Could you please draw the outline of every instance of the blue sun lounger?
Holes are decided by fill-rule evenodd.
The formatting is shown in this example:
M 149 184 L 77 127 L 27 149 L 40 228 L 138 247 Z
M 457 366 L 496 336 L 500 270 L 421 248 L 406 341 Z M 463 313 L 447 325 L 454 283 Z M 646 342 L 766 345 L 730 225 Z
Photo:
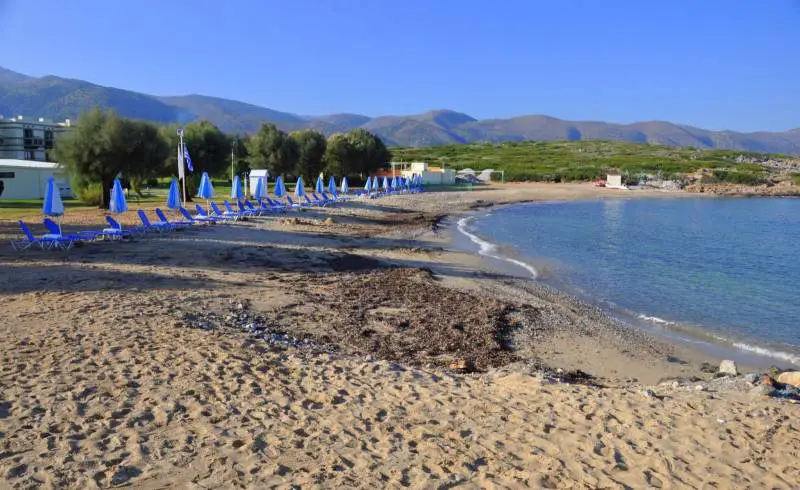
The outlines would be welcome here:
M 170 221 L 165 214 L 160 208 L 156 208 L 155 211 L 156 216 L 159 218 L 159 224 L 164 225 L 169 225 L 173 226 L 177 229 L 181 229 L 189 227 L 194 223 L 191 221 Z
M 227 219 L 222 217 L 210 214 L 199 204 L 195 204 L 197 215 L 194 216 L 195 219 L 203 221 L 204 220 L 214 222 L 223 221 Z
M 285 212 L 287 206 L 283 203 L 277 200 L 274 200 L 268 197 L 265 197 L 265 200 L 271 209 L 282 211 L 280 212 Z M 262 207 L 264 206 L 262 201 Z
M 244 209 L 245 209 L 254 215 L 259 216 L 263 215 L 263 214 L 268 211 L 262 207 L 255 207 L 249 200 L 245 200 L 243 204 Z
M 174 231 L 176 228 L 176 226 L 168 222 L 167 223 L 159 222 L 152 223 L 149 219 L 143 209 L 137 210 L 137 214 L 142 224 L 142 228 L 146 231 L 152 231 L 160 233 L 168 231 Z
M 27 224 L 19 219 L 18 223 L 24 236 L 22 240 L 11 241 L 12 249 L 19 251 L 25 250 L 37 244 L 42 250 L 53 249 L 67 250 L 71 248 L 75 242 L 80 241 L 80 237 L 72 235 L 62 235 L 60 232 L 56 234 L 50 233 L 45 234 L 38 238 L 34 236 Z
M 242 202 L 237 200 L 237 206 L 240 214 L 246 216 L 253 216 L 260 215 L 260 212 L 256 209 L 248 209 L 248 208 L 244 206 Z
M 122 233 L 139 234 L 137 235 L 143 236 L 148 231 L 143 227 L 127 227 L 123 229 L 122 225 L 118 222 L 110 215 L 106 215 L 106 220 L 111 228 L 118 231 Z
M 80 231 L 75 235 L 67 235 L 70 237 L 75 237 L 81 240 L 91 241 L 101 239 L 129 239 L 133 235 L 128 231 L 122 231 L 118 229 L 110 228 L 105 228 L 101 231 Z M 54 222 L 48 218 L 44 218 L 43 223 L 48 229 L 52 235 L 60 233 L 60 227 Z
M 181 214 L 186 220 L 192 224 L 199 223 L 212 224 L 216 223 L 216 219 L 206 216 L 192 216 L 187 209 L 181 207 L 177 208 Z

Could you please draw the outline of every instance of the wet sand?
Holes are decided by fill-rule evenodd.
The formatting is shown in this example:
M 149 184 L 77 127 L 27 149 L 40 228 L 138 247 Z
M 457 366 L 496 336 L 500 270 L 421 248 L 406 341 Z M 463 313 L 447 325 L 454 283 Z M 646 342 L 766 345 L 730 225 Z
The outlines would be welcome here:
M 695 390 L 662 382 L 664 378 L 709 378 L 700 365 L 708 358 L 618 324 L 601 311 L 535 283 L 525 283 L 485 269 L 473 254 L 445 251 L 438 226 L 443 216 L 491 203 L 541 199 L 601 198 L 618 193 L 580 185 L 510 185 L 488 190 L 389 197 L 139 239 L 129 243 L 94 243 L 65 253 L 13 253 L 9 247 L 0 250 L 0 289 L 4 313 L 0 322 L 0 487 L 103 488 L 125 484 L 138 488 L 283 488 L 352 487 L 375 488 L 626 488 L 797 488 L 800 474 L 794 460 L 800 448 L 795 405 L 733 391 Z M 102 222 L 97 212 L 66 218 L 65 230 Z M 0 234 L 12 234 L 13 223 L 3 223 Z

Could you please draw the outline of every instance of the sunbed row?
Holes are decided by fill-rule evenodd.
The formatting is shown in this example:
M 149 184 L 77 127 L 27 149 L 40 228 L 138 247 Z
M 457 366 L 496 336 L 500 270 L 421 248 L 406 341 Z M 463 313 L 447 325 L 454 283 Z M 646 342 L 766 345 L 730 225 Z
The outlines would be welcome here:
M 23 235 L 22 239 L 10 242 L 14 250 L 23 250 L 37 246 L 43 249 L 58 249 L 65 250 L 73 247 L 77 241 L 120 240 L 128 239 L 135 235 L 143 235 L 149 232 L 161 233 L 186 228 L 190 226 L 238 220 L 245 217 L 260 216 L 267 214 L 282 213 L 290 209 L 318 206 L 327 206 L 342 199 L 337 195 L 335 200 L 323 192 L 321 198 L 312 192 L 313 199 L 303 195 L 304 203 L 295 203 L 288 195 L 286 204 L 266 197 L 256 206 L 250 200 L 236 201 L 236 208 L 227 200 L 223 201 L 224 210 L 215 202 L 210 202 L 208 210 L 199 204 L 195 204 L 195 214 L 180 206 L 175 210 L 183 219 L 170 221 L 160 208 L 155 209 L 156 221 L 151 221 L 143 209 L 136 211 L 142 225 L 131 227 L 124 227 L 110 215 L 106 216 L 108 227 L 98 231 L 84 231 L 68 234 L 63 233 L 60 225 L 49 218 L 42 220 L 47 232 L 37 238 L 27 224 L 20 219 L 19 223 L 20 229 Z

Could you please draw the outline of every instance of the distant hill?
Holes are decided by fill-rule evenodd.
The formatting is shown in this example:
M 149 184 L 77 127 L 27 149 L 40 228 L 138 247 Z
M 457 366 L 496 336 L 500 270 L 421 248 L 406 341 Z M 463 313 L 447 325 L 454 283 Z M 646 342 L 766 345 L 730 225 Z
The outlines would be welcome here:
M 315 129 L 327 135 L 360 127 L 376 133 L 390 146 L 421 147 L 480 142 L 507 142 L 531 140 L 605 140 L 714 149 L 725 149 L 788 154 L 800 154 L 800 128 L 782 132 L 765 132 L 743 133 L 731 131 L 711 131 L 689 126 L 660 121 L 619 124 L 590 121 L 567 121 L 543 115 L 531 115 L 505 119 L 478 120 L 468 115 L 450 110 L 437 110 L 415 115 L 369 117 L 356 114 L 336 114 L 325 116 L 305 116 L 273 110 L 237 101 L 201 95 L 169 96 L 155 96 L 93 84 L 89 82 L 50 76 L 35 78 L 0 68 L 0 115 L 8 116 L 20 115 L 61 119 L 76 118 L 79 113 L 94 106 L 115 109 L 121 116 L 151 120 L 162 123 L 184 123 L 205 118 L 225 131 L 242 133 L 253 132 L 264 122 L 272 122 L 283 130 Z

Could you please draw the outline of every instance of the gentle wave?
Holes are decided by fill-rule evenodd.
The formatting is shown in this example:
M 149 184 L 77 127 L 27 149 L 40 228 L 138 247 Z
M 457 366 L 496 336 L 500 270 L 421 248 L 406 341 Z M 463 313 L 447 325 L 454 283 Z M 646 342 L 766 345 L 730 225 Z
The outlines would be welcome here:
M 654 316 L 648 316 L 643 314 L 639 314 L 637 318 L 641 320 L 659 324 L 668 325 L 673 325 L 676 323 Z
M 457 226 L 458 230 L 463 234 L 468 237 L 471 241 L 479 246 L 479 254 L 488 257 L 508 262 L 516 265 L 528 271 L 534 279 L 537 278 L 538 274 L 535 268 L 529 264 L 497 253 L 497 246 L 490 242 L 484 240 L 467 230 L 467 225 L 474 217 L 466 217 L 459 220 Z
M 787 361 L 795 365 L 800 365 L 800 356 L 785 352 L 779 351 L 775 351 L 761 347 L 743 343 L 734 343 L 733 347 L 741 350 L 753 352 L 765 356 Z

